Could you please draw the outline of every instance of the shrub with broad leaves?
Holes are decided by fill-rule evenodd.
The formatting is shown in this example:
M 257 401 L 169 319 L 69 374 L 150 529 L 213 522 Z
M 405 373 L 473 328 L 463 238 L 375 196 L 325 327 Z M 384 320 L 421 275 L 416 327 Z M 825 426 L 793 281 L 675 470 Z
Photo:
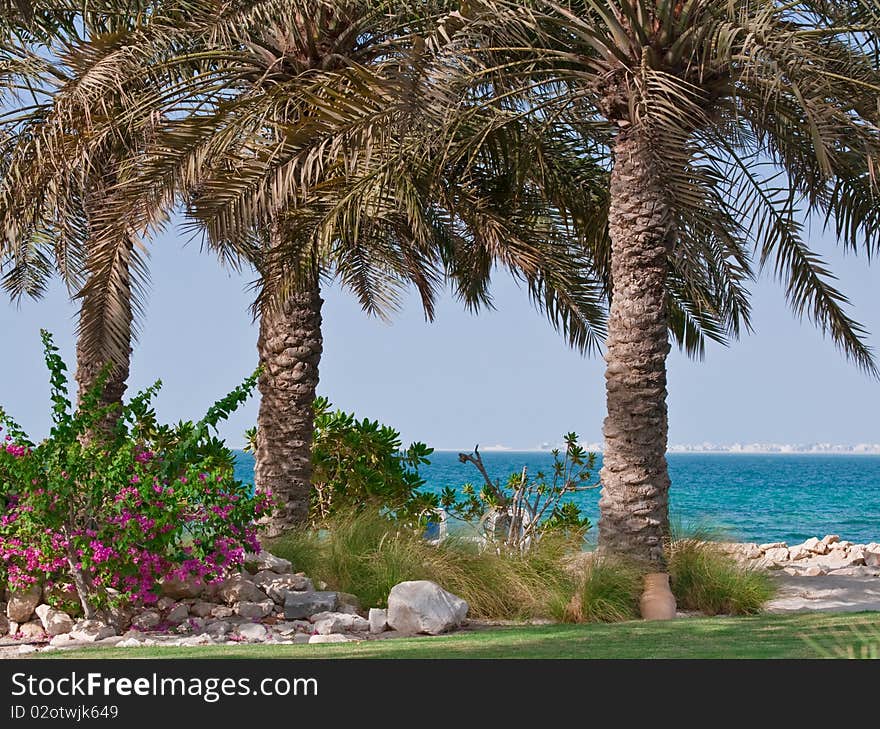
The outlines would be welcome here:
M 314 403 L 314 436 L 312 446 L 312 490 L 310 508 L 310 518 L 313 525 L 320 526 L 336 514 L 362 510 L 366 508 L 379 510 L 388 518 L 413 525 L 423 526 L 436 516 L 440 501 L 437 495 L 419 490 L 425 483 L 419 472 L 420 466 L 429 464 L 433 449 L 420 442 L 415 442 L 403 450 L 399 432 L 391 427 L 366 418 L 359 420 L 354 414 L 334 409 L 327 398 L 317 397 Z M 246 451 L 255 452 L 257 431 L 254 427 L 246 432 Z
M 25 589 L 40 582 L 58 603 L 76 597 L 86 618 L 115 603 L 151 603 L 157 600 L 163 579 L 218 581 L 243 561 L 245 550 L 258 550 L 255 522 L 270 505 L 233 476 L 233 454 L 216 435 L 217 425 L 248 398 L 258 381 L 255 374 L 212 406 L 200 421 L 158 425 L 151 402 L 161 386 L 161 381 L 137 394 L 116 413 L 116 427 L 109 433 L 99 429 L 111 408 L 100 406 L 99 399 L 106 375 L 83 398 L 79 409 L 71 408 L 65 366 L 49 333 L 42 331 L 42 339 L 51 382 L 52 428 L 47 439 L 36 445 L 0 407 L 0 569 L 0 583 L 7 582 L 11 589 Z

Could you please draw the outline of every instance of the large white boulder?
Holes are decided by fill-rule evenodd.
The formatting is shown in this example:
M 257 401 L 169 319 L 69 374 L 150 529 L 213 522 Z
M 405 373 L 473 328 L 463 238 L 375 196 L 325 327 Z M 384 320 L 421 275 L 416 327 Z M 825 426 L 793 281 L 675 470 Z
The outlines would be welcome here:
M 454 629 L 462 624 L 468 611 L 468 605 L 464 600 L 445 590 L 434 582 L 424 580 L 399 583 L 392 588 L 388 598 L 387 621 L 388 625 L 395 630 L 408 633 L 424 633 L 435 635 Z

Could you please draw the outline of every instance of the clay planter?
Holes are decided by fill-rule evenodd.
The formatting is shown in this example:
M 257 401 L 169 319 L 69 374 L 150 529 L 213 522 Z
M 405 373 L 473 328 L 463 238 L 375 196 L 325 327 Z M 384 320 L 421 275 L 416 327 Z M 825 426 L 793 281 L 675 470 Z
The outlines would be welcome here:
M 642 618 L 646 620 L 668 620 L 676 618 L 676 602 L 669 586 L 669 575 L 665 573 L 651 573 L 644 576 L 644 582 L 645 588 L 640 600 L 640 609 Z

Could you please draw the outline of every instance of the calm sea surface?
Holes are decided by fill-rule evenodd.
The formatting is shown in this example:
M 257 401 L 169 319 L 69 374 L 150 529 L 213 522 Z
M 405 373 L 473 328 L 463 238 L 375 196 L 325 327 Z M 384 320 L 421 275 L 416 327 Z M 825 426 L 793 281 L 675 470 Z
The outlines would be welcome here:
M 673 522 L 686 527 L 701 526 L 723 530 L 730 539 L 761 542 L 781 540 L 791 543 L 831 533 L 856 542 L 880 541 L 880 455 L 811 455 L 669 454 L 668 459 L 672 482 L 670 511 Z M 473 466 L 459 463 L 456 452 L 433 453 L 431 465 L 421 470 L 429 489 L 438 491 L 445 486 L 459 487 L 468 480 L 479 486 L 479 475 Z M 531 474 L 543 469 L 548 472 L 553 458 L 544 452 L 483 452 L 483 459 L 491 477 L 505 479 L 512 472 L 527 466 Z M 595 525 L 598 520 L 598 489 L 574 495 L 574 499 Z M 253 478 L 253 459 L 249 454 L 237 453 L 237 477 L 249 483 Z M 602 463 L 599 456 L 595 474 Z

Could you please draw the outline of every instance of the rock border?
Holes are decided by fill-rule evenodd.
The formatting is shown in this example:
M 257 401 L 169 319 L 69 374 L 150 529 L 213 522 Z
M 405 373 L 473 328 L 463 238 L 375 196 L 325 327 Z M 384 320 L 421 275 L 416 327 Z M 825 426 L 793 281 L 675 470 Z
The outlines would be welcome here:
M 326 590 L 324 584 L 315 585 L 303 572 L 295 572 L 290 562 L 266 551 L 248 555 L 241 570 L 218 584 L 206 584 L 199 580 L 164 582 L 157 602 L 134 611 L 119 610 L 101 620 L 80 620 L 47 604 L 47 592 L 39 587 L 8 592 L 6 602 L 0 602 L 0 650 L 12 647 L 22 654 L 40 651 L 67 650 L 97 645 L 124 648 L 148 646 L 184 647 L 244 643 L 284 644 L 311 643 L 338 643 L 417 634 L 408 625 L 397 631 L 389 623 L 387 610 L 375 608 L 363 611 L 357 597 L 348 593 Z M 425 583 L 428 593 L 436 594 L 438 589 L 464 605 L 447 625 L 431 623 L 431 633 L 455 629 L 463 624 L 467 608 L 465 603 L 433 583 Z

